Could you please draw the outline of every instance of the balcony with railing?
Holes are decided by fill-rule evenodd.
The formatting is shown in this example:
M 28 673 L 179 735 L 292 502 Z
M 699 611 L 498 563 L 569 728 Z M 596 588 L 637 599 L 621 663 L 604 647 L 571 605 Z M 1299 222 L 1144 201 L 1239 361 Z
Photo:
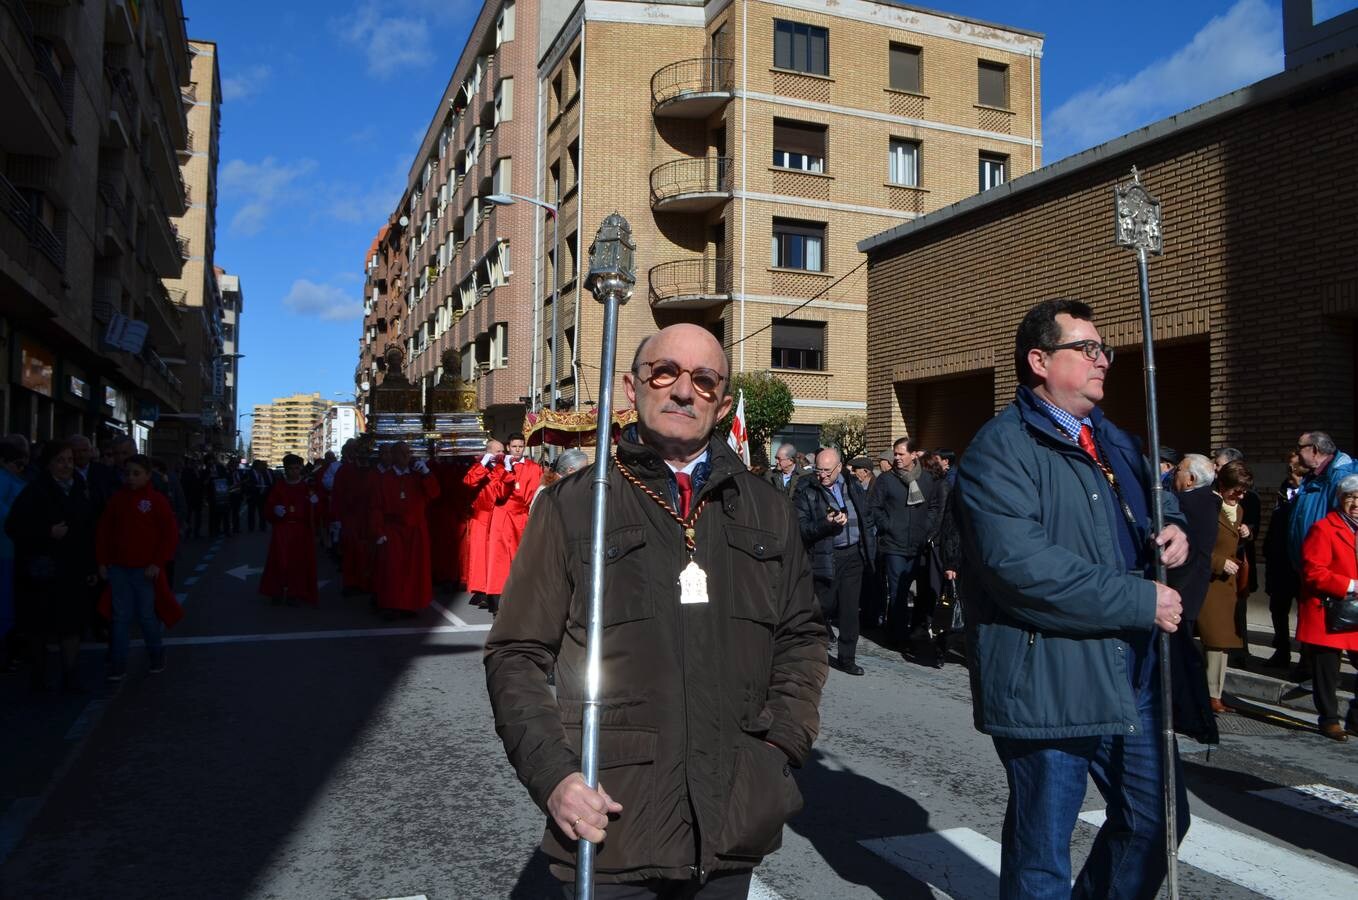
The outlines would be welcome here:
M 0 0 L 0 58 L 8 57 L 9 64 L 0 67 L 0 122 L 4 123 L 9 151 L 26 154 L 54 156 L 64 147 L 69 105 L 64 86 L 59 75 L 52 81 L 55 72 L 50 49 L 35 35 L 33 22 L 23 0 Z M 44 82 L 45 87 L 37 86 L 38 81 Z
M 681 61 L 661 68 L 652 76 L 651 85 L 654 115 L 664 117 L 701 119 L 720 109 L 734 97 L 734 60 L 725 58 L 708 57 Z
M 658 264 L 649 270 L 650 305 L 656 309 L 706 309 L 731 300 L 733 264 L 729 257 L 697 257 Z
M 733 196 L 732 161 L 730 157 L 703 157 L 678 159 L 658 165 L 650 174 L 651 206 L 656 211 L 693 213 L 710 211 L 721 206 Z

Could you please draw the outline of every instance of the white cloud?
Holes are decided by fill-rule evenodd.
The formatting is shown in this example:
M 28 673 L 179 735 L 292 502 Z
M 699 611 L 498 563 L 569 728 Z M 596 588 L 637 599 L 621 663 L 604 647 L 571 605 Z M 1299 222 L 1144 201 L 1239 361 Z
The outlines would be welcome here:
M 387 171 L 378 175 L 364 188 L 349 184 L 335 184 L 326 190 L 330 200 L 325 206 L 326 214 L 340 221 L 353 224 L 379 224 L 386 221 L 400 199 L 405 187 L 409 162 L 406 157 L 395 157 L 393 164 Z
M 304 159 L 292 164 L 280 164 L 272 157 L 266 157 L 258 163 L 250 163 L 240 159 L 231 160 L 221 168 L 218 178 L 219 187 L 225 200 L 238 199 L 243 203 L 233 216 L 230 223 L 231 230 L 248 236 L 256 235 L 265 227 L 276 205 L 291 199 L 293 183 L 313 171 L 316 165 L 313 160 Z
M 381 77 L 390 76 L 406 68 L 425 65 L 433 61 L 429 27 L 421 17 L 389 14 L 389 6 L 380 8 L 377 0 L 366 0 L 347 18 L 334 24 L 344 41 L 363 49 L 369 73 Z
M 271 69 L 268 65 L 258 64 L 236 72 L 232 75 L 221 80 L 223 101 L 241 100 L 259 92 L 271 75 Z
M 325 320 L 344 320 L 362 318 L 364 305 L 343 288 L 329 284 L 319 284 L 306 279 L 297 279 L 282 301 L 284 307 L 300 315 L 316 317 Z
M 1263 0 L 1238 0 L 1227 12 L 1210 20 L 1196 33 L 1190 42 L 1167 58 L 1157 60 L 1125 80 L 1085 89 L 1060 105 L 1044 121 L 1045 160 L 1050 163 L 1283 70 L 1283 45 L 1280 16 Z

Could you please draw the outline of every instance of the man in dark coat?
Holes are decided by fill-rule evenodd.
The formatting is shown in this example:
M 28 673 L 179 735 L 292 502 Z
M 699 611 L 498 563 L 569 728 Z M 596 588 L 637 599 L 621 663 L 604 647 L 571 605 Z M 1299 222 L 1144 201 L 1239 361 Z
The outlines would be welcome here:
M 804 473 L 799 470 L 796 460 L 797 452 L 795 446 L 789 443 L 780 445 L 775 454 L 772 468 L 767 475 L 767 480 L 791 500 L 794 496 L 798 486 L 804 478 Z
M 901 437 L 893 446 L 894 466 L 876 478 L 871 496 L 872 517 L 876 528 L 878 550 L 881 556 L 879 567 L 885 582 L 886 620 L 894 638 L 899 641 L 905 641 L 911 632 L 927 624 L 925 603 L 911 603 L 911 589 L 924 577 L 928 556 L 927 544 L 936 534 L 941 521 L 944 497 L 941 485 L 920 463 L 912 441 Z M 916 589 L 917 597 L 925 592 Z
M 1151 533 L 1150 492 L 1156 473 L 1135 440 L 1104 417 L 1099 407 L 1114 353 L 1101 339 L 1088 304 L 1052 299 L 1029 309 L 1016 334 L 1015 366 L 1020 384 L 1014 402 L 979 430 L 960 465 L 955 501 L 963 547 L 962 588 L 976 726 L 992 737 L 1010 787 L 1001 853 L 1000 898 L 1153 897 L 1165 875 L 1165 762 L 1158 728 L 1162 716 L 1156 636 L 1179 629 L 1183 612 L 1178 592 L 1147 577 L 1156 552 L 1170 569 L 1185 563 L 1189 548 L 1175 496 L 1164 496 L 1165 529 Z M 1107 819 L 1072 890 L 1069 843 L 1091 776 L 1107 804 Z M 1183 778 L 1177 779 L 1177 834 L 1186 833 L 1189 817 Z
M 827 642 L 836 640 L 832 625 L 838 625 L 838 656 L 830 660 L 831 665 L 851 675 L 864 675 L 864 670 L 856 662 L 856 646 L 859 634 L 859 603 L 862 583 L 875 555 L 875 543 L 866 493 L 855 477 L 845 478 L 839 451 L 829 448 L 817 453 L 813 478 L 805 479 L 799 484 L 794 499 L 802 539 L 809 551 L 816 592 L 826 624 Z
M 549 819 L 541 846 L 572 897 L 577 840 L 597 842 L 595 897 L 746 898 L 759 859 L 780 847 L 783 824 L 803 806 L 791 769 L 804 763 L 819 729 L 818 705 L 827 670 L 824 632 L 793 507 L 767 482 L 754 475 L 712 430 L 731 405 L 727 360 L 718 341 L 702 327 L 680 323 L 643 340 L 622 382 L 639 420 L 622 435 L 609 476 L 604 582 L 601 759 L 605 765 L 598 788 L 588 787 L 579 771 L 587 660 L 587 614 L 590 579 L 592 480 L 577 476 L 563 479 L 539 495 L 502 595 L 502 608 L 486 642 L 485 663 L 496 728 L 519 778 Z

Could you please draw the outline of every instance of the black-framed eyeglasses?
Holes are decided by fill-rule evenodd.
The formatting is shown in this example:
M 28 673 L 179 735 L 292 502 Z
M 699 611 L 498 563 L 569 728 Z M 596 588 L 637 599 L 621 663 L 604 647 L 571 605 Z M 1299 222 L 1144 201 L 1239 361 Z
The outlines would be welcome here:
M 1090 362 L 1097 362 L 1100 352 L 1104 355 L 1110 365 L 1114 362 L 1115 348 L 1109 345 L 1090 339 L 1074 341 L 1043 348 L 1049 352 L 1064 349 L 1079 349 Z
M 827 468 L 818 466 L 814 467 L 814 472 L 818 474 L 830 474 L 834 472 L 839 468 L 839 464 Z
M 636 370 L 636 378 L 654 388 L 665 388 L 675 383 L 682 374 L 688 373 L 694 389 L 700 396 L 709 401 L 717 398 L 725 377 L 713 369 L 702 367 L 687 369 L 680 366 L 677 362 L 666 358 L 652 361 L 638 363 Z M 646 368 L 650 372 L 642 372 Z

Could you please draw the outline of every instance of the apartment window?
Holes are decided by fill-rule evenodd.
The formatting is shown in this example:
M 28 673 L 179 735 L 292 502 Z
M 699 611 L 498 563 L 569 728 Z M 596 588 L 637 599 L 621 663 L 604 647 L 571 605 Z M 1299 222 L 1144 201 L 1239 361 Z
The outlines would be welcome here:
M 512 159 L 508 157 L 497 159 L 494 170 L 492 185 L 492 193 L 499 194 L 506 194 L 511 192 L 512 176 Z
M 828 75 L 828 32 L 825 28 L 798 22 L 774 20 L 774 67 L 818 75 Z
M 572 96 L 579 93 L 581 86 L 582 58 L 582 47 L 577 47 L 570 59 L 570 67 Z
M 824 224 L 778 219 L 774 219 L 773 224 L 771 265 L 776 268 L 798 269 L 809 271 L 824 271 L 823 253 L 825 230 Z
M 579 184 L 580 149 L 579 138 L 571 142 L 568 148 L 569 166 L 568 177 L 569 187 L 577 187 Z
M 461 375 L 464 382 L 472 382 L 475 378 L 476 365 L 475 352 L 475 344 L 469 342 L 463 346 L 460 356 L 461 368 Z
M 827 126 L 821 125 L 774 119 L 773 166 L 813 172 L 824 172 L 827 140 Z
M 562 112 L 563 98 L 563 92 L 564 72 L 559 72 L 551 81 L 551 97 L 550 118 L 554 119 Z
M 562 269 L 561 278 L 563 284 L 570 283 L 576 278 L 576 264 L 578 260 L 578 236 L 577 232 L 571 232 L 564 240 L 562 247 L 564 254 L 562 261 Z
M 892 89 L 922 94 L 922 48 L 892 42 L 889 47 L 889 84 Z
M 1008 90 L 1008 65 L 980 60 L 978 64 L 978 103 L 982 105 L 1009 109 Z
M 783 319 L 774 319 L 772 323 L 772 354 L 771 365 L 775 368 L 795 369 L 819 371 L 824 369 L 825 323 Z
M 490 337 L 490 359 L 493 367 L 498 368 L 506 367 L 508 363 L 507 332 L 507 323 L 500 322 L 492 326 Z
M 514 40 L 515 22 L 515 3 L 511 0 L 504 4 L 497 18 L 495 33 L 495 44 L 497 48 L 506 42 Z
M 913 141 L 892 138 L 889 143 L 889 168 L 888 179 L 891 184 L 910 187 L 918 187 L 920 183 L 920 143 Z
M 513 77 L 501 79 L 497 86 L 494 103 L 494 116 L 493 121 L 495 125 L 512 120 L 513 116 Z
M 561 167 L 559 162 L 554 162 L 549 166 L 548 177 L 548 190 L 547 195 L 554 204 L 561 197 L 560 182 Z
M 1001 155 L 981 153 L 979 159 L 979 190 L 984 191 L 1004 183 L 1007 179 L 1007 171 L 1008 157 Z

